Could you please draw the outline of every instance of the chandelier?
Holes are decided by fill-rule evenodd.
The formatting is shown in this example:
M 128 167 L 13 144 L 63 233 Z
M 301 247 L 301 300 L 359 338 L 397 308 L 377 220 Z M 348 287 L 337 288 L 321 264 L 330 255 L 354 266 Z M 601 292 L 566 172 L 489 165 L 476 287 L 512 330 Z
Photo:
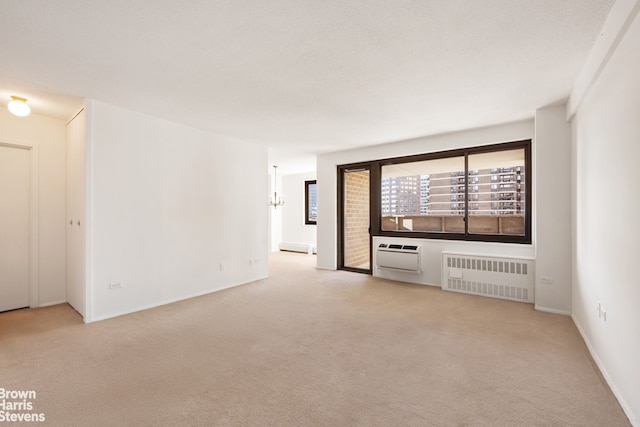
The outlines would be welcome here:
M 274 177 L 273 194 L 269 202 L 269 206 L 273 206 L 275 210 L 279 206 L 285 205 L 284 204 L 284 197 L 282 196 L 278 196 L 277 193 L 277 166 L 275 165 L 273 166 L 274 170 Z

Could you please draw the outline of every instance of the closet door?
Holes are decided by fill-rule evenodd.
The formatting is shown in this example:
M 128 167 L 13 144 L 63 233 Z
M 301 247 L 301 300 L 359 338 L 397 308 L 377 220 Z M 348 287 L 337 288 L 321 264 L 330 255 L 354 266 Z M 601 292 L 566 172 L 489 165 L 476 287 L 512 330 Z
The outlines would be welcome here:
M 85 168 L 86 122 L 86 115 L 83 109 L 67 126 L 67 251 L 66 255 L 67 279 L 67 302 L 77 311 L 84 316 L 85 312 L 85 206 L 86 201 L 85 190 L 86 185 Z
M 30 199 L 31 151 L 27 148 L 4 145 L 0 143 L 0 312 L 20 308 L 29 307 L 30 289 Z

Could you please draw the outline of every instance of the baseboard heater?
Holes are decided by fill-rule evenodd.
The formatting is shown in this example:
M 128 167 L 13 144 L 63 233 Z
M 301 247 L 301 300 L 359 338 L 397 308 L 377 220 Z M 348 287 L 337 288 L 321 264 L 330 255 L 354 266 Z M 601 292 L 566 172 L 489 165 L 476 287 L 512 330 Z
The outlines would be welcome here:
M 417 273 L 421 272 L 421 245 L 406 245 L 398 244 L 380 243 L 376 249 L 376 266 L 382 269 L 405 272 Z
M 498 257 L 446 252 L 442 252 L 442 290 L 451 291 L 530 303 L 534 303 L 534 259 L 524 258 Z
M 313 254 L 317 253 L 316 248 L 312 245 L 307 244 L 289 243 L 279 243 L 279 250 L 284 251 L 297 252 Z

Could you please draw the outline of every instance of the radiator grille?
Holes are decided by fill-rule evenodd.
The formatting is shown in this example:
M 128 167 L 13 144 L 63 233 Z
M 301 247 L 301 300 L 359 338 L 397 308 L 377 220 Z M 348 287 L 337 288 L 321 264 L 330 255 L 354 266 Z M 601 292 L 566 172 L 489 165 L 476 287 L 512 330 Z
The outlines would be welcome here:
M 442 288 L 445 290 L 532 303 L 534 302 L 533 260 L 482 256 L 463 254 L 458 254 L 443 252 L 442 265 Z

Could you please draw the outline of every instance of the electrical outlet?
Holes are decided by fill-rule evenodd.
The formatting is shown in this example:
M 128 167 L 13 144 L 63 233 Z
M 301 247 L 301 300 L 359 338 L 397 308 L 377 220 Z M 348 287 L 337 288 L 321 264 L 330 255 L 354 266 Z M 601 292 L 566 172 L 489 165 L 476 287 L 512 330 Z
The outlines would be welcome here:
M 551 277 L 545 276 L 541 276 L 540 279 L 540 283 L 543 284 L 553 284 L 553 280 Z
M 108 285 L 110 290 L 118 289 L 122 289 L 122 287 L 123 287 L 121 282 L 112 282 L 114 283 L 109 283 L 109 285 Z
M 596 310 L 597 308 L 598 317 L 604 321 L 605 323 L 607 320 L 607 314 L 606 310 L 598 300 Z

